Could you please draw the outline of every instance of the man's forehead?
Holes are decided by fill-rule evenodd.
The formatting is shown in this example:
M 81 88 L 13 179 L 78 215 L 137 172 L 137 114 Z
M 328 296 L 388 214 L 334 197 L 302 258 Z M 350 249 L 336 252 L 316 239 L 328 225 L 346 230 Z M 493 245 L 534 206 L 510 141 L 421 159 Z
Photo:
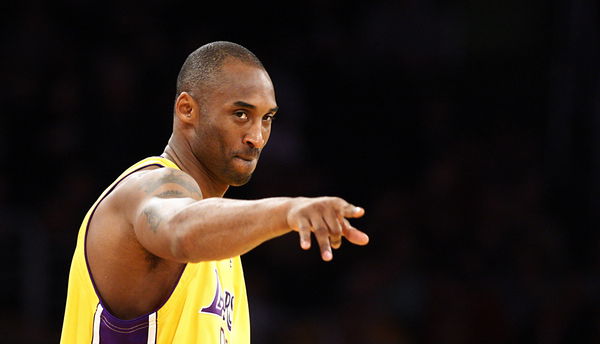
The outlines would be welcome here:
M 229 68 L 225 67 L 222 72 L 223 73 L 218 83 L 219 87 L 218 94 L 222 97 L 226 98 L 228 102 L 232 103 L 238 101 L 242 101 L 251 104 L 268 102 L 273 103 L 273 108 L 275 105 L 274 88 L 268 75 L 264 69 L 258 67 L 238 64 Z

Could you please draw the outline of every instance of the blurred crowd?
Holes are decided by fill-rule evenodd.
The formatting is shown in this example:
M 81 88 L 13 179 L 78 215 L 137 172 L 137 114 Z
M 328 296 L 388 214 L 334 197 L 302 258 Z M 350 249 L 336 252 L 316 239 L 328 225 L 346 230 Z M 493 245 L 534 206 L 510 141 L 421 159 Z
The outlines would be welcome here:
M 3 52 L 0 70 L 5 86 L 0 94 L 0 225 L 2 264 L 0 295 L 0 338 L 7 343 L 56 343 L 60 335 L 69 268 L 79 224 L 101 191 L 128 166 L 147 156 L 161 154 L 170 134 L 176 75 L 187 54 L 209 41 L 230 40 L 248 47 L 262 60 L 273 79 L 280 111 L 258 169 L 248 185 L 230 189 L 226 197 L 249 199 L 276 196 L 338 195 L 366 209 L 365 217 L 352 222 L 372 237 L 368 247 L 342 246 L 330 264 L 322 262 L 316 249 L 303 252 L 294 233 L 269 241 L 243 257 L 249 296 L 253 343 L 591 343 L 600 341 L 600 237 L 598 233 L 600 201 L 600 4 L 565 1 L 495 2 L 413 0 L 356 2 L 314 0 L 277 9 L 260 3 L 235 6 L 215 3 L 209 8 L 184 2 L 64 1 L 25 1 L 3 6 L 0 36 Z

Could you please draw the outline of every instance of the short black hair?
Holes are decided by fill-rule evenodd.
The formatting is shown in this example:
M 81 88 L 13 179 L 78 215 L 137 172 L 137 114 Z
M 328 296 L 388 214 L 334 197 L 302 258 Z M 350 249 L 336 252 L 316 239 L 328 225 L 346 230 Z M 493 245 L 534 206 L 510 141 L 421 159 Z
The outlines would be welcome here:
M 207 86 L 213 85 L 217 75 L 221 68 L 225 59 L 231 57 L 239 60 L 242 62 L 264 69 L 262 62 L 250 51 L 246 48 L 238 44 L 226 41 L 216 41 L 202 46 L 191 53 L 186 59 L 182 66 L 177 78 L 176 93 L 176 98 L 183 92 L 190 92 L 197 90 L 203 93 L 207 90 Z

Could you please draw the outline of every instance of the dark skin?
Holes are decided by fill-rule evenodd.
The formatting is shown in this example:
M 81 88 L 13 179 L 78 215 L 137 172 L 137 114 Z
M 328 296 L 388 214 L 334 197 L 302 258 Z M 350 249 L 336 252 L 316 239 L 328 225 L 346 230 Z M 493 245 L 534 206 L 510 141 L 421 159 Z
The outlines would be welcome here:
M 308 250 L 311 245 L 311 232 L 315 237 L 324 261 L 332 260 L 332 248 L 339 248 L 343 237 L 353 244 L 364 245 L 368 243 L 367 235 L 350 225 L 348 218 L 362 217 L 364 210 L 336 197 L 303 198 L 280 197 L 249 201 L 222 198 L 230 185 L 243 185 L 254 171 L 261 151 L 269 140 L 272 119 L 278 109 L 271 80 L 264 69 L 229 58 L 225 62 L 220 73 L 218 86 L 199 101 L 197 95 L 182 91 L 175 103 L 173 133 L 162 156 L 174 162 L 181 170 L 151 167 L 128 176 L 100 203 L 90 222 L 86 245 L 86 254 L 94 280 L 104 302 L 113 314 L 123 319 L 131 319 L 154 310 L 167 299 L 186 263 L 225 259 L 243 254 L 266 241 L 292 231 L 299 233 L 301 247 Z

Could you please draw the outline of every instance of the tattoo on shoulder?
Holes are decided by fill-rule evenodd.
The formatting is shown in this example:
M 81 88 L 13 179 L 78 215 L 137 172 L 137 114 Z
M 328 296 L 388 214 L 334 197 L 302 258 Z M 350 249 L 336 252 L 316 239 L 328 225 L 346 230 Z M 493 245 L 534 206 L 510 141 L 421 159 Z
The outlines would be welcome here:
M 152 208 L 148 207 L 143 210 L 144 215 L 146 216 L 146 220 L 150 228 L 153 232 L 156 232 L 162 220 L 160 216 L 156 214 Z
M 168 184 L 174 184 L 178 185 L 182 187 L 188 191 L 193 194 L 201 195 L 200 189 L 196 183 L 190 180 L 191 179 L 182 175 L 182 172 L 174 170 L 169 170 L 165 175 L 153 182 L 147 185 L 144 191 L 147 193 L 151 193 L 163 185 Z M 158 195 L 159 197 L 170 198 L 176 197 L 180 197 L 185 196 L 183 192 L 176 190 L 167 190 Z

